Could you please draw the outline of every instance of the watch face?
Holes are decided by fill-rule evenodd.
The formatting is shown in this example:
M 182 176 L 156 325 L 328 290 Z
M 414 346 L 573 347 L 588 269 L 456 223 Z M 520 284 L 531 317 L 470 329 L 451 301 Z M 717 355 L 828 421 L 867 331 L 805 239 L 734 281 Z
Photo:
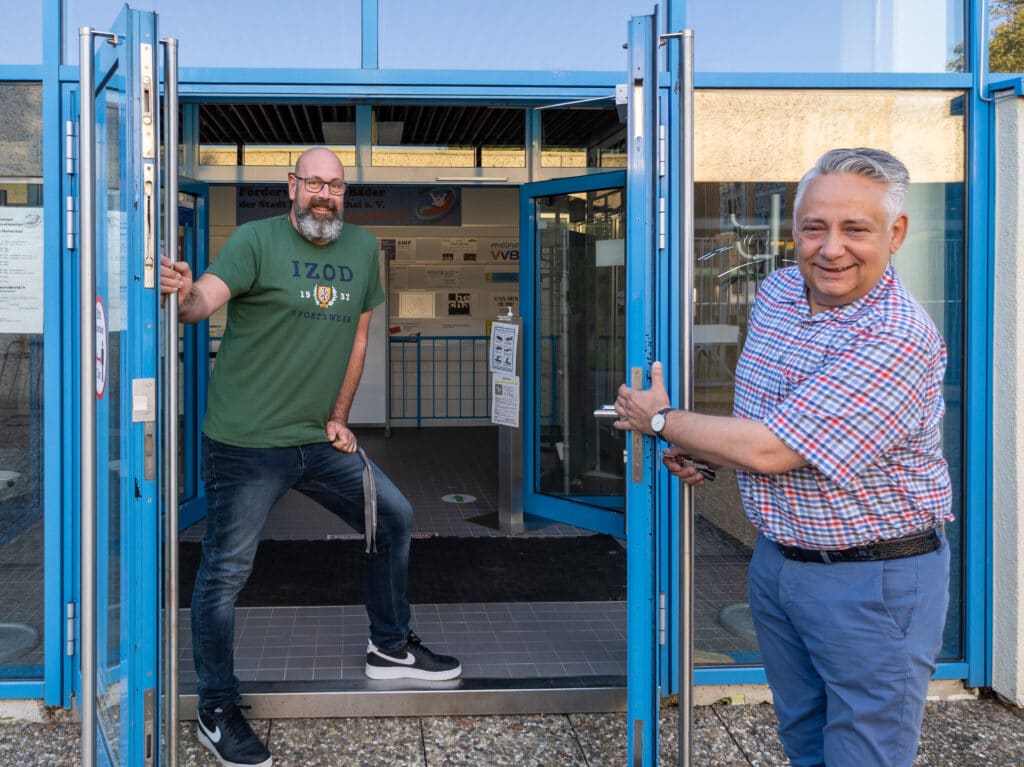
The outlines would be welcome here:
M 651 426 L 653 431 L 658 434 L 662 431 L 665 425 L 665 415 L 659 412 L 652 417 Z

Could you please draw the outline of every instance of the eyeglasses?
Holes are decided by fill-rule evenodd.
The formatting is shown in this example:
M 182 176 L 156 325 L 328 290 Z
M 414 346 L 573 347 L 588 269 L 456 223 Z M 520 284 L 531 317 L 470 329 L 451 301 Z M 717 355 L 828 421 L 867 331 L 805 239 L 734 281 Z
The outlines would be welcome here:
M 345 181 L 337 179 L 329 181 L 325 181 L 318 177 L 303 177 L 291 172 L 291 174 L 294 178 L 303 181 L 305 190 L 311 193 L 316 193 L 320 192 L 325 184 L 328 186 L 330 193 L 339 196 L 345 193 L 347 185 Z

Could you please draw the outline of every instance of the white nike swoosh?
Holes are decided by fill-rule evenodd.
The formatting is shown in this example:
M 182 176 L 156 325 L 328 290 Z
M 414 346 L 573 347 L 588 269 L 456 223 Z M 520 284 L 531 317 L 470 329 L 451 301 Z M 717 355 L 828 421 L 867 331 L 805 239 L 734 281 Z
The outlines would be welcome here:
M 415 657 L 407 651 L 404 658 L 400 658 L 388 655 L 378 650 L 374 650 L 375 654 L 389 661 L 403 665 L 414 665 L 416 661 Z
M 211 731 L 200 721 L 200 725 L 205 733 L 212 743 L 217 744 L 221 739 L 221 733 L 219 726 L 212 731 Z

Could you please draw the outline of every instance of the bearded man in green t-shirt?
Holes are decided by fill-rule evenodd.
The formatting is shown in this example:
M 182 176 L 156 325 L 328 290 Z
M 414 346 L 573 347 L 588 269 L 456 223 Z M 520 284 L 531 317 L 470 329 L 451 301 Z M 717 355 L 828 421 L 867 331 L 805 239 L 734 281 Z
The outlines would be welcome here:
M 227 303 L 227 324 L 209 386 L 207 411 L 203 425 L 202 471 L 207 501 L 206 531 L 191 604 L 191 628 L 199 697 L 198 738 L 224 764 L 269 767 L 273 758 L 238 710 L 239 682 L 233 667 L 234 609 L 237 596 L 250 574 L 261 531 L 272 506 L 289 488 L 302 492 L 366 535 L 366 605 L 370 628 L 365 674 L 372 679 L 453 679 L 462 673 L 457 659 L 432 653 L 411 630 L 407 588 L 408 556 L 414 514 L 408 500 L 361 450 L 348 424 L 350 408 L 362 374 L 372 310 L 383 301 L 376 237 L 360 227 L 343 221 L 345 185 L 344 168 L 333 152 L 320 146 L 302 153 L 288 179 L 290 213 L 245 224 L 229 239 L 207 271 L 194 282 L 187 262 L 162 261 L 161 292 L 177 296 L 180 321 L 198 323 Z

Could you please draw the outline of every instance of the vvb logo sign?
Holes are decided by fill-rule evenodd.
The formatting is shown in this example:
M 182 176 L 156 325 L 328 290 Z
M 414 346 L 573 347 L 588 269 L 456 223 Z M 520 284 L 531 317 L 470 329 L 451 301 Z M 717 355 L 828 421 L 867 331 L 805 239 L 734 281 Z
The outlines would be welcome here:
M 490 243 L 489 249 L 492 261 L 501 262 L 519 262 L 519 245 L 518 241 L 495 241 Z

